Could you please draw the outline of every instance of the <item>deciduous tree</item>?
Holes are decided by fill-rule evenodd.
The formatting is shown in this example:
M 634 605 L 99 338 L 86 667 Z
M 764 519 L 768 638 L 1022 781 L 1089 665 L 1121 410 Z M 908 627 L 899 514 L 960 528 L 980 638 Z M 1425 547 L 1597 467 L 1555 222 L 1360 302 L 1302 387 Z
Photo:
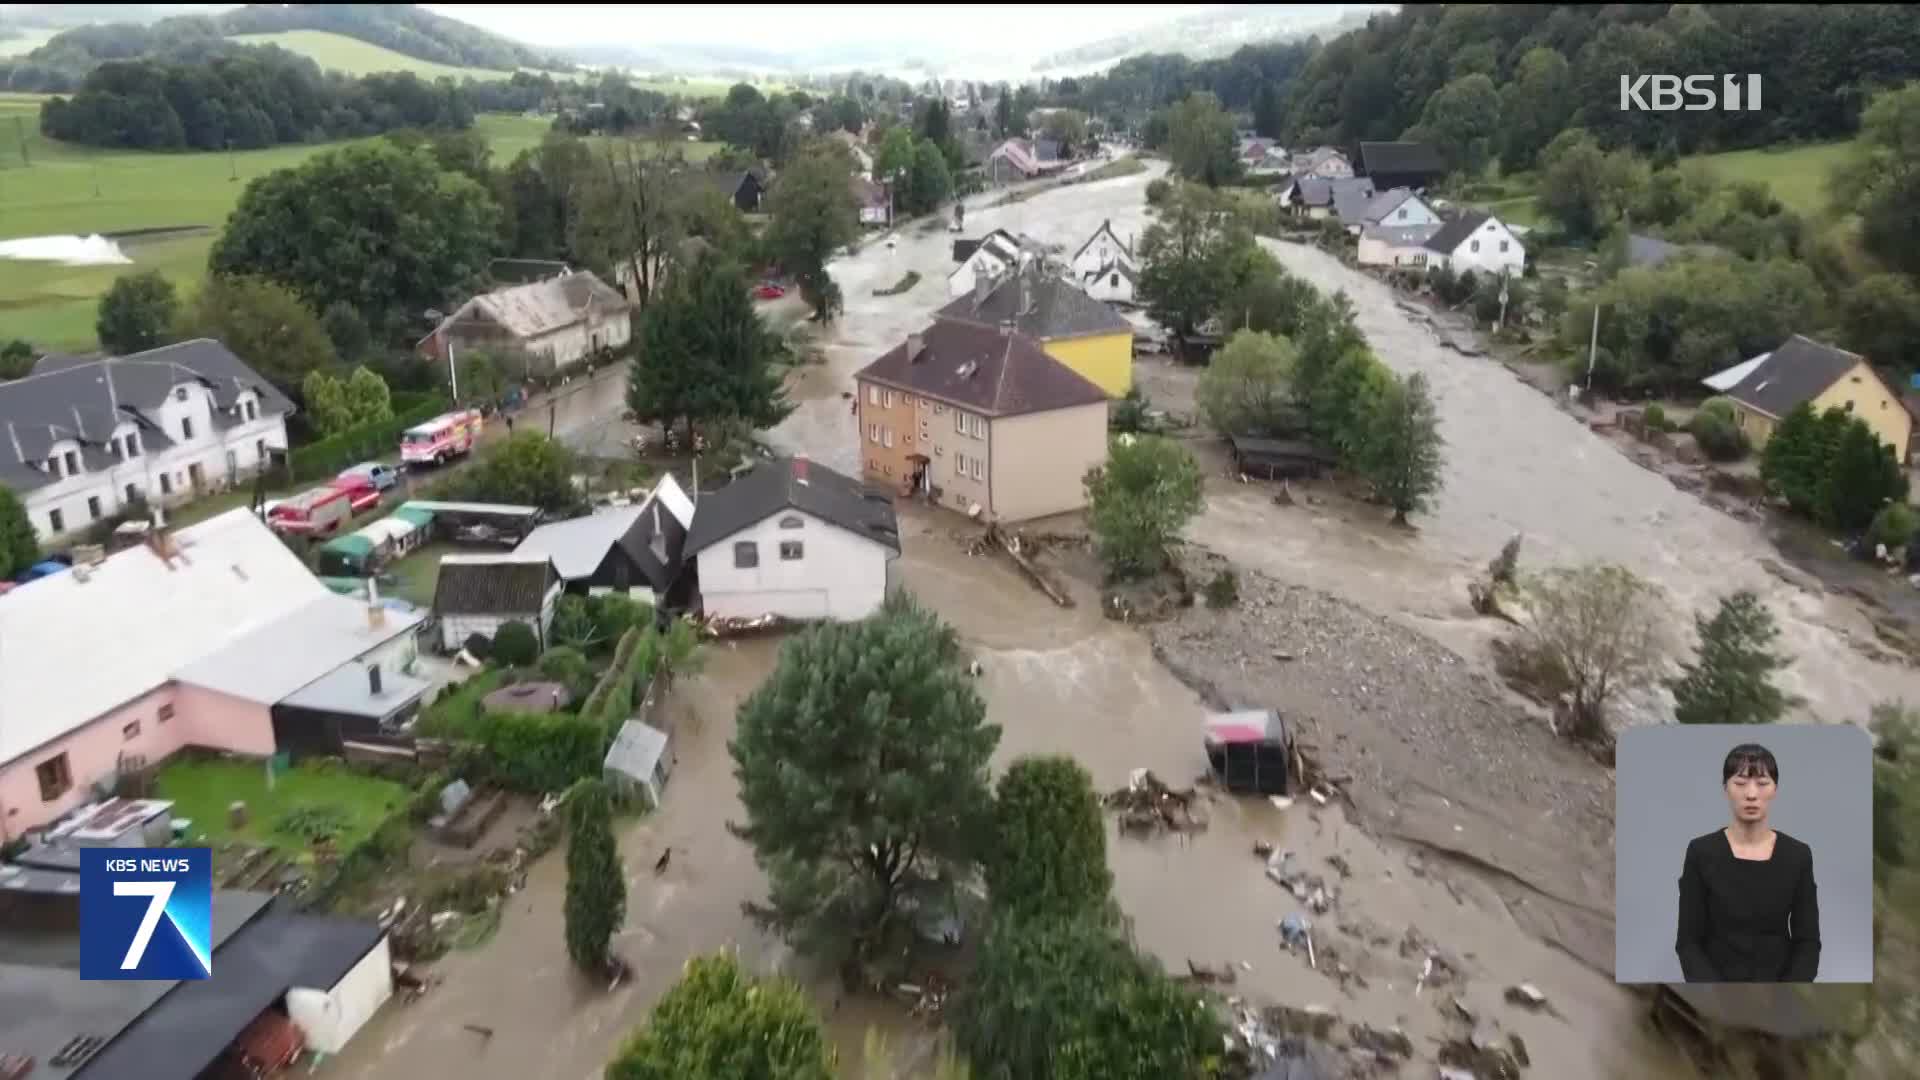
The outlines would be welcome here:
M 1233 119 L 1222 109 L 1219 99 L 1211 92 L 1196 92 L 1172 108 L 1169 118 L 1170 153 L 1174 169 L 1183 177 L 1210 187 L 1216 187 L 1239 178 L 1241 167 L 1235 144 Z
M 521 431 L 487 452 L 482 459 L 454 478 L 454 488 L 463 497 L 475 500 L 535 506 L 552 512 L 579 504 L 580 494 L 573 482 L 575 463 L 573 454 L 562 444 L 539 432 Z
M 567 878 L 563 908 L 568 956 L 580 970 L 596 976 L 607 972 L 610 940 L 625 920 L 626 890 L 621 861 L 612 831 L 610 797 L 603 781 L 589 778 L 576 785 L 567 800 L 569 836 L 566 856 Z
M 987 766 L 1001 730 L 986 721 L 984 703 L 963 666 L 957 633 L 905 595 L 896 592 L 877 615 L 855 623 L 832 623 L 807 629 L 784 645 L 774 673 L 741 705 L 731 751 L 748 823 L 740 832 L 769 876 L 770 898 L 749 910 L 808 952 L 836 954 L 851 964 L 873 956 L 893 939 L 900 902 L 916 884 L 967 872 L 980 856 L 991 821 Z
M 9 488 L 0 485 L 0 579 L 11 579 L 14 575 L 40 561 L 41 554 L 37 535 L 22 500 Z
M 250 274 L 273 280 L 294 291 L 310 308 L 323 309 L 337 301 L 351 305 L 385 337 L 419 328 L 423 311 L 443 305 L 481 278 L 497 241 L 499 211 L 486 190 L 467 177 L 441 168 L 425 150 L 409 152 L 383 141 L 324 152 L 296 166 L 265 174 L 248 184 L 211 253 L 210 268 L 219 275 Z
M 708 253 L 674 275 L 660 299 L 641 319 L 639 348 L 630 366 L 628 404 L 642 422 L 685 423 L 690 442 L 694 426 L 738 417 L 757 428 L 772 427 L 792 411 L 774 362 L 785 346 L 754 309 L 745 280 L 736 266 Z
M 1240 330 L 1215 355 L 1200 377 L 1195 396 L 1202 414 L 1216 431 L 1227 436 L 1271 436 L 1287 429 L 1293 411 L 1291 393 L 1296 356 L 1292 343 L 1284 337 L 1252 330 Z
M 1029 916 L 1052 916 L 1071 919 L 1105 920 L 1110 914 L 1112 876 L 1106 861 L 1106 826 L 1090 774 L 1074 760 L 1060 755 L 1017 759 L 998 781 L 994 811 L 995 833 L 984 867 L 989 897 L 996 912 Z
M 1099 555 L 1113 579 L 1137 578 L 1157 573 L 1169 563 L 1171 546 L 1184 526 L 1203 506 L 1202 477 L 1193 456 L 1175 441 L 1162 436 L 1121 435 L 1113 439 L 1106 464 L 1089 471 L 1084 481 L 1089 499 L 1089 520 Z
M 172 283 L 156 270 L 118 276 L 99 302 L 95 330 L 102 347 L 113 354 L 124 355 L 152 349 L 167 343 L 179 311 L 178 296 Z
M 1491 78 L 1484 73 L 1469 73 L 1449 82 L 1428 99 L 1420 121 L 1414 132 L 1438 145 L 1451 169 L 1474 177 L 1481 172 L 1497 150 L 1496 140 L 1499 134 L 1501 98 Z
M 220 341 L 275 386 L 291 393 L 299 393 L 309 372 L 329 370 L 337 363 L 332 343 L 312 308 L 295 293 L 275 282 L 255 277 L 209 275 L 177 321 L 176 337 L 204 337 Z
M 913 162 L 907 181 L 908 209 L 914 213 L 926 213 L 934 210 L 950 195 L 952 183 L 946 159 L 939 146 L 929 139 L 923 139 L 915 150 Z
M 836 1053 L 804 991 L 784 979 L 756 979 L 743 971 L 733 953 L 721 953 L 690 958 L 679 981 L 654 1004 L 645 1023 L 625 1041 L 606 1069 L 604 1080 L 835 1080 Z
M 1920 84 L 1909 84 L 1900 89 L 1886 91 L 1874 98 L 1861 116 L 1860 133 L 1853 156 L 1835 174 L 1831 190 L 1840 208 L 1860 215 L 1862 244 L 1882 263 L 1912 276 L 1920 276 Z
M 1376 493 L 1394 510 L 1394 523 L 1405 524 L 1409 513 L 1425 509 L 1443 484 L 1443 440 L 1439 432 L 1436 409 L 1425 375 L 1417 373 L 1404 380 L 1395 377 L 1386 383 L 1369 416 L 1360 463 Z
M 837 157 L 823 148 L 811 146 L 801 151 L 781 174 L 769 200 L 770 219 L 766 234 L 767 249 L 780 266 L 800 279 L 817 316 L 829 319 L 839 291 L 826 288 L 831 282 L 826 270 L 827 262 L 858 234 L 857 213 L 845 170 Z
M 1711 619 L 1696 614 L 1694 620 L 1699 639 L 1695 659 L 1683 665 L 1681 675 L 1666 682 L 1675 697 L 1677 721 L 1687 724 L 1773 723 L 1797 702 L 1774 685 L 1774 676 L 1788 664 L 1788 658 L 1774 650 L 1779 632 L 1773 616 L 1755 592 L 1743 589 L 1723 598 Z
M 1657 676 L 1670 651 L 1665 604 L 1657 587 L 1617 564 L 1597 563 L 1575 568 L 1558 568 L 1541 575 L 1529 588 L 1532 617 L 1522 648 L 1565 678 L 1571 699 L 1571 735 L 1591 741 L 1610 742 L 1605 709 L 1619 695 L 1648 685 Z
M 953 1024 L 958 1045 L 985 1075 L 1016 1080 L 1157 1080 L 1205 1075 L 1221 1051 L 1222 1026 L 1201 997 L 1175 982 L 1102 923 L 1094 920 L 999 918 L 985 939 L 973 976 L 955 1003 Z
M 1223 301 L 1241 282 L 1236 273 L 1251 266 L 1247 253 L 1254 247 L 1251 235 L 1230 215 L 1223 214 L 1219 199 L 1196 185 L 1182 185 L 1173 192 L 1158 214 L 1158 219 L 1142 233 L 1140 248 L 1142 265 L 1139 288 L 1150 315 L 1180 335 L 1187 335 L 1219 310 Z
M 606 144 L 598 161 L 586 172 L 580 198 L 581 212 L 575 220 L 571 248 L 591 265 L 612 267 L 627 274 L 637 303 L 643 311 L 650 306 L 680 249 L 679 242 L 683 234 L 675 210 L 677 189 L 685 184 L 684 163 L 675 145 L 663 138 L 646 145 L 630 138 Z

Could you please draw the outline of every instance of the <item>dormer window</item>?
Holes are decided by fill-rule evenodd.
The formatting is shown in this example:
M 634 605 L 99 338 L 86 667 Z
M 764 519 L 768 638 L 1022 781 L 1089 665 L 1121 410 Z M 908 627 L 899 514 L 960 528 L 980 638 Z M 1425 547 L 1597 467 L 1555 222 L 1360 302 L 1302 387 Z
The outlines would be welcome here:
M 184 402 L 188 401 L 188 389 L 184 386 L 175 387 L 174 396 L 177 401 Z
M 81 470 L 79 456 L 76 451 L 67 451 L 62 455 L 67 475 L 77 475 Z

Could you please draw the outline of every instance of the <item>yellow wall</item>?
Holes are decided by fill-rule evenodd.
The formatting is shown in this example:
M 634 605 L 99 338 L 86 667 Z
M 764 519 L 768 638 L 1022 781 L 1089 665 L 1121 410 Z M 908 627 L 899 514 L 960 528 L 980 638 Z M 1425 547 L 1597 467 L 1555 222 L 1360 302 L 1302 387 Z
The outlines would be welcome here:
M 1746 436 L 1750 444 L 1756 451 L 1763 448 L 1772 435 L 1776 424 L 1773 419 L 1736 402 L 1734 406 L 1737 425 Z
M 1892 448 L 1897 459 L 1905 463 L 1912 421 L 1901 402 L 1893 396 L 1886 385 L 1863 361 L 1812 401 L 1814 411 L 1820 414 L 1833 407 L 1845 408 L 1851 403 L 1851 412 L 1866 423 L 1884 443 Z
M 1132 332 L 1128 331 L 1067 339 L 1051 339 L 1043 342 L 1044 351 L 1099 387 L 1112 397 L 1123 397 L 1132 386 Z

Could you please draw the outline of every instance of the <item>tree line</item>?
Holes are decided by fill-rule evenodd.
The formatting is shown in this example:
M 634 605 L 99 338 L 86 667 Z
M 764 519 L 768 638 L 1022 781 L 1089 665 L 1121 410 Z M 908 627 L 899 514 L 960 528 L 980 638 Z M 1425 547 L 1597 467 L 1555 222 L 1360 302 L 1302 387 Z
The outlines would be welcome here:
M 1043 84 L 1041 94 L 1046 104 L 1072 107 L 1104 120 L 1119 130 L 1140 130 L 1154 113 L 1201 92 L 1212 94 L 1229 109 L 1252 112 L 1259 134 L 1271 137 L 1281 134 L 1280 92 L 1303 71 L 1319 44 L 1309 41 L 1243 46 L 1227 57 L 1196 61 L 1181 54 L 1148 54 L 1127 58 L 1102 73 Z
M 197 64 L 147 59 L 104 63 L 90 72 L 72 97 L 54 97 L 41 108 L 40 131 L 49 138 L 88 145 L 143 150 L 253 149 L 279 144 L 353 138 L 403 128 L 460 129 L 471 125 L 475 109 L 463 91 L 446 79 L 430 84 L 409 73 L 371 75 L 358 79 L 322 74 L 315 64 L 279 49 L 237 48 Z
M 1786 141 L 1831 139 L 1855 129 L 1869 94 L 1920 76 L 1920 53 L 1912 49 L 1920 12 L 1898 5 L 1409 5 L 1319 48 L 1286 89 L 1281 136 L 1290 143 L 1352 145 L 1361 141 L 1421 137 L 1437 143 L 1453 169 L 1470 172 L 1496 158 L 1509 170 L 1528 168 L 1563 128 L 1584 127 L 1603 145 L 1671 155 L 1751 147 Z M 1761 111 L 1622 111 L 1619 76 L 1674 73 L 1756 74 L 1762 78 L 1764 107 Z

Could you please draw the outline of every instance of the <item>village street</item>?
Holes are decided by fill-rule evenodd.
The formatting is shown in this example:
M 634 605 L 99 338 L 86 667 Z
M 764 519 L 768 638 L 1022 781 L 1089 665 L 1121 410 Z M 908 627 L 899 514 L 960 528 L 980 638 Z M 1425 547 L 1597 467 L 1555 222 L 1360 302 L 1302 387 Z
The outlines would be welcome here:
M 1532 796 L 1572 775 L 1607 788 L 1605 773 L 1538 730 L 1515 735 L 1517 711 L 1488 685 L 1484 710 L 1458 721 L 1479 729 L 1429 749 L 1395 729 L 1396 713 L 1291 690 L 1283 667 L 1262 705 L 1310 712 L 1387 779 L 1354 797 L 1364 833 L 1338 805 L 1277 810 L 1258 800 L 1211 800 L 1211 828 L 1188 839 L 1109 835 L 1118 898 L 1140 943 L 1168 965 L 1242 963 L 1233 993 L 1300 1006 L 1320 1003 L 1355 1021 L 1405 1028 L 1422 1057 L 1451 1023 L 1436 1006 L 1453 994 L 1526 1042 L 1540 1077 L 1687 1076 L 1647 1034 L 1635 999 L 1614 985 L 1587 949 L 1555 939 L 1554 921 L 1468 871 L 1420 860 L 1401 837 L 1471 855 L 1549 895 L 1605 906 L 1611 885 L 1610 803 L 1558 816 Z M 1475 695 L 1492 623 L 1471 618 L 1464 586 L 1514 531 L 1527 534 L 1523 566 L 1614 558 L 1667 585 L 1682 612 L 1741 585 L 1759 589 L 1779 616 L 1796 663 L 1787 681 L 1826 720 L 1858 720 L 1876 699 L 1920 696 L 1916 675 L 1861 658 L 1840 633 L 1872 633 L 1847 602 L 1790 589 L 1761 569 L 1765 540 L 1634 464 L 1494 363 L 1448 353 L 1396 308 L 1388 290 L 1316 251 L 1280 244 L 1276 251 L 1293 272 L 1354 297 L 1363 330 L 1388 365 L 1432 378 L 1449 447 L 1448 488 L 1415 532 L 1385 528 L 1375 513 L 1340 502 L 1277 508 L 1269 489 L 1216 475 L 1188 538 L 1276 581 L 1321 590 L 1456 650 L 1467 661 L 1446 677 L 1459 695 Z M 765 888 L 749 851 L 724 828 L 740 812 L 726 749 L 736 705 L 771 669 L 775 642 L 714 646 L 706 672 L 680 684 L 672 708 L 679 761 L 662 810 L 622 828 L 630 913 L 615 946 L 637 975 L 611 995 L 583 985 L 567 967 L 559 918 L 565 866 L 557 853 L 535 866 L 491 943 L 441 962 L 443 982 L 417 1003 L 390 1005 L 323 1075 L 384 1080 L 588 1080 L 694 954 L 735 943 L 755 968 L 793 970 L 790 953 L 747 923 L 738 906 Z M 1071 577 L 1076 608 L 1056 608 L 999 559 L 966 554 L 960 518 L 903 507 L 903 581 L 956 627 L 981 664 L 990 718 L 1005 729 L 996 763 L 1037 750 L 1075 755 L 1106 791 L 1143 766 L 1182 786 L 1204 767 L 1198 734 L 1203 701 L 1159 662 L 1145 633 L 1101 618 L 1091 580 Z M 847 472 L 857 470 L 857 436 L 846 403 L 853 373 L 945 304 L 951 233 L 910 227 L 832 266 L 848 306 L 823 343 L 828 362 L 795 373 L 796 411 L 768 440 Z M 1071 251 L 1106 218 L 1122 236 L 1144 230 L 1144 186 L 1160 170 L 1062 190 L 990 210 L 997 192 L 971 200 L 965 236 L 1002 226 Z M 1338 906 L 1315 921 L 1320 967 L 1280 948 L 1274 923 L 1299 907 L 1248 852 L 1262 839 L 1332 879 L 1325 856 L 1338 854 L 1349 870 Z M 892 1007 L 844 1002 L 822 983 L 818 1000 L 850 1065 L 871 1022 L 924 1049 L 926 1031 Z M 1410 930 L 1461 961 L 1463 982 L 1420 993 L 1421 955 L 1396 948 Z M 1565 1019 L 1503 1006 L 1502 989 L 1524 981 L 1542 989 Z M 574 442 L 619 429 L 617 392 L 595 393 L 607 411 L 573 426 Z M 1193 376 L 1160 368 L 1149 389 L 1165 407 L 1191 407 L 1175 399 Z M 900 297 L 873 297 L 912 268 L 923 280 Z M 1333 955 L 1365 980 L 1342 988 L 1329 974 Z M 1199 628 L 1199 646 L 1252 670 Z M 675 853 L 663 876 L 650 869 L 666 847 Z M 1421 821 L 1397 820 L 1399 806 L 1418 806 Z M 1517 746 L 1532 757 L 1494 761 Z

